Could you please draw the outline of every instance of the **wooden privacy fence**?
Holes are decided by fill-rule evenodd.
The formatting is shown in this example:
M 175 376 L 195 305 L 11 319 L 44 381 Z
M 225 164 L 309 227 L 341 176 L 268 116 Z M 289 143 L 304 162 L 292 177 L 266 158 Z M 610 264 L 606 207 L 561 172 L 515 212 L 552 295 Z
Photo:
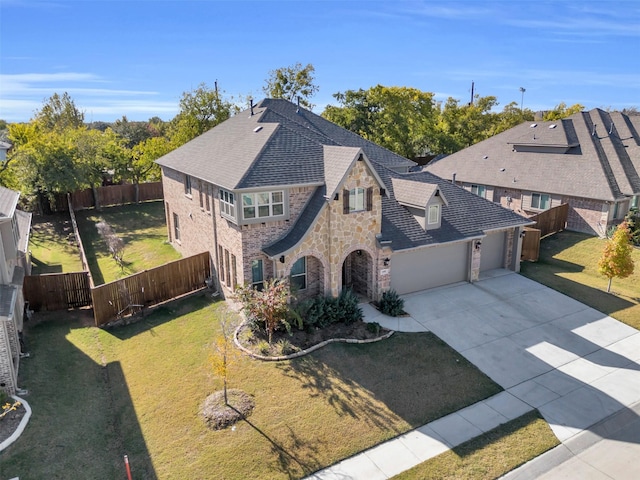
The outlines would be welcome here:
M 107 206 L 120 205 L 136 202 L 136 185 L 132 184 L 124 184 L 99 187 L 96 190 L 100 206 Z M 147 201 L 163 199 L 163 195 L 162 182 L 150 182 L 138 184 L 138 201 L 142 202 Z M 94 191 L 90 188 L 71 193 L 71 202 L 73 209 L 80 210 L 95 207 Z M 55 201 L 50 203 L 52 211 L 63 212 L 69 210 L 66 194 L 61 194 L 56 196 Z
M 144 307 L 154 305 L 205 287 L 205 282 L 211 275 L 210 256 L 208 251 L 203 253 L 171 262 L 158 267 L 135 274 L 119 280 L 95 287 L 91 291 L 94 316 L 96 326 L 101 326 L 130 314 L 138 312 Z
M 30 276 L 25 276 L 23 286 L 24 299 L 29 302 L 29 308 L 36 311 L 43 310 L 65 310 L 71 308 L 77 308 L 91 305 L 92 301 L 91 290 L 88 272 L 76 272 L 72 273 L 50 274 Z
M 541 237 L 560 231 L 565 229 L 567 222 L 569 206 L 568 204 L 562 204 L 558 206 L 551 208 L 531 217 L 529 219 L 537 223 L 532 227 L 541 230 Z

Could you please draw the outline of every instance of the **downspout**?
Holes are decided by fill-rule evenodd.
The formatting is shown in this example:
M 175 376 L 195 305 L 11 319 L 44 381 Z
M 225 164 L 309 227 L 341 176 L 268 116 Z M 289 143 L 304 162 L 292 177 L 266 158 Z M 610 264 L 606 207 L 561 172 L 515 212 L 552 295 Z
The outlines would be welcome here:
M 218 257 L 219 247 L 218 243 L 217 228 L 216 214 L 215 207 L 215 199 L 212 193 L 211 204 L 211 210 L 213 226 L 214 238 L 214 258 L 215 264 L 212 269 L 213 273 L 215 270 L 215 282 L 217 290 L 222 295 L 222 291 L 219 276 L 218 267 L 220 264 L 220 260 Z

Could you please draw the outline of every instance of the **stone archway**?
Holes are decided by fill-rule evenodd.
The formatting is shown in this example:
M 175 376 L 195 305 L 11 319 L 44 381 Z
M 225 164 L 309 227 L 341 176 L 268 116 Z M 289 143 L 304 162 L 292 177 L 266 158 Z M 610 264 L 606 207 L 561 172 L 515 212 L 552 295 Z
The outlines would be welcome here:
M 372 271 L 373 273 L 373 259 L 370 253 L 363 249 L 358 249 L 351 252 L 345 259 L 342 265 L 342 289 L 350 289 L 358 295 L 369 299 L 373 298 Z

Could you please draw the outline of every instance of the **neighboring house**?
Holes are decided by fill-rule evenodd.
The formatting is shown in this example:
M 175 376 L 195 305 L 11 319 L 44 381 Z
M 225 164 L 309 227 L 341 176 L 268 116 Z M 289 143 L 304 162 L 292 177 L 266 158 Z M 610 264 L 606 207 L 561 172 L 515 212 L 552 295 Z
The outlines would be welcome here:
M 4 162 L 6 160 L 7 156 L 7 152 L 12 148 L 12 144 L 0 140 L 0 162 Z
M 424 170 L 449 179 L 453 177 L 468 190 L 511 209 L 530 215 L 564 203 L 569 205 L 567 229 L 603 236 L 609 227 L 620 222 L 631 207 L 638 207 L 640 191 L 640 116 L 631 116 L 618 112 L 606 112 L 600 109 L 594 109 L 588 112 L 577 113 L 563 120 L 540 122 L 527 122 L 454 154 L 428 164 Z
M 337 295 L 346 286 L 368 299 L 378 299 L 382 292 L 392 287 L 402 294 L 460 281 L 475 281 L 483 271 L 496 268 L 519 269 L 522 228 L 532 222 L 515 213 L 485 200 L 428 172 L 408 173 L 414 163 L 285 100 L 266 99 L 249 110 L 240 113 L 156 161 L 161 167 L 169 240 L 184 255 L 210 250 L 223 293 L 230 293 L 236 285 L 248 283 L 260 288 L 267 278 L 288 276 L 299 298 L 325 294 Z
M 0 389 L 12 394 L 16 392 L 18 371 L 21 350 L 19 338 L 23 326 L 24 300 L 22 288 L 24 276 L 30 273 L 30 262 L 28 256 L 28 246 L 31 223 L 31 214 L 23 212 L 17 209 L 19 193 L 0 186 Z

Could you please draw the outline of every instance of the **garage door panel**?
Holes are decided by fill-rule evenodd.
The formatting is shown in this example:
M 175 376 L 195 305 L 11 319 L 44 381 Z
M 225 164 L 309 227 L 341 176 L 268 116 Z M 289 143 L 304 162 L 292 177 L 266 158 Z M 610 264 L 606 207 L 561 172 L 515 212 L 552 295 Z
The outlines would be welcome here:
M 399 293 L 404 294 L 468 280 L 469 262 L 469 243 L 459 243 L 409 251 L 410 252 L 394 252 L 391 261 L 391 287 Z
M 505 231 L 488 235 L 482 239 L 480 272 L 499 268 L 504 268 Z

